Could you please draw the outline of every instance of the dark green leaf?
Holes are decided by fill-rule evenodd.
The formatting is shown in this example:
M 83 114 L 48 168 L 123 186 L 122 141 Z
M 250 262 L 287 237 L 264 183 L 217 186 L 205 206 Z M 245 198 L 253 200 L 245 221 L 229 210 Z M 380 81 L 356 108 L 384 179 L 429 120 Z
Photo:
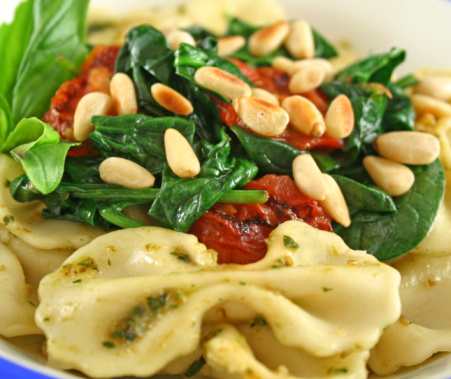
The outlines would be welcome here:
M 140 114 L 111 117 L 95 116 L 92 121 L 96 128 L 94 132 L 90 134 L 90 138 L 93 142 L 96 149 L 100 151 L 105 158 L 113 156 L 126 158 L 135 162 L 144 167 L 155 175 L 163 171 L 167 164 L 164 143 L 164 133 L 167 129 L 172 128 L 178 130 L 191 144 L 193 140 L 195 127 L 192 121 L 181 118 L 174 117 L 154 118 Z
M 316 29 L 312 28 L 313 36 L 314 36 L 315 48 L 315 57 L 319 58 L 323 58 L 327 59 L 335 57 L 338 55 L 336 50 L 333 45 L 328 42 Z
M 404 61 L 406 55 L 405 51 L 394 47 L 390 52 L 371 56 L 360 61 L 344 69 L 335 75 L 335 80 L 339 81 L 357 83 L 379 83 L 385 86 L 387 86 L 390 81 L 393 71 L 398 65 Z
M 338 184 L 345 198 L 348 207 L 361 210 L 376 212 L 396 212 L 396 207 L 391 196 L 377 187 L 371 188 L 346 177 L 336 175 L 332 175 Z
M 404 91 L 402 88 L 394 84 L 390 84 L 388 87 L 393 96 L 390 100 L 388 98 L 386 111 L 384 115 L 382 125 L 384 132 L 404 130 L 413 130 L 415 119 L 415 111 L 409 96 Z
M 320 152 L 309 152 L 298 149 L 286 143 L 259 136 L 247 131 L 241 127 L 232 125 L 230 129 L 238 138 L 251 160 L 258 166 L 260 175 L 273 173 L 279 175 L 292 175 L 292 163 L 294 158 L 301 154 L 307 153 L 312 155 L 323 172 L 328 172 L 337 168 L 338 164 L 331 156 Z
M 428 233 L 435 219 L 443 198 L 445 187 L 445 175 L 441 164 L 438 160 L 427 166 L 410 166 L 415 175 L 415 183 L 409 192 L 393 199 L 398 212 L 382 213 L 362 211 L 353 215 L 351 224 L 348 228 L 338 227 L 335 230 L 352 249 L 365 250 L 381 261 L 387 261 L 398 257 L 412 250 Z
M 172 229 L 187 232 L 192 224 L 210 208 L 222 197 L 233 189 L 243 186 L 256 175 L 257 168 L 246 160 L 229 156 L 230 152 L 230 142 L 228 137 L 223 133 L 222 141 L 215 146 L 203 140 L 197 148 L 196 152 L 201 161 L 201 172 L 194 179 L 185 179 L 175 176 L 168 166 L 164 171 L 160 194 L 152 206 L 149 214 L 161 224 L 165 226 L 170 225 Z

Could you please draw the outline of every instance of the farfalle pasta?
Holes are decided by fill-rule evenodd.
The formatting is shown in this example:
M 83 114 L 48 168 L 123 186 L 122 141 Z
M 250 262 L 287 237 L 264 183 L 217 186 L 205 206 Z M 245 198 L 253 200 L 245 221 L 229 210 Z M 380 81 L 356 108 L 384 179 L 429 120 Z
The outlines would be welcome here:
M 9 74 L 0 87 L 0 242 L 0 335 L 6 338 L 39 335 L 45 340 L 40 358 L 60 370 L 73 370 L 92 378 L 175 376 L 224 379 L 317 378 L 361 378 L 388 374 L 426 362 L 433 354 L 451 351 L 451 326 L 449 321 L 451 196 L 450 177 L 451 80 L 448 71 L 423 70 L 398 80 L 393 73 L 407 55 L 400 47 L 362 59 L 347 45 L 334 46 L 306 20 L 287 21 L 279 4 L 269 1 L 194 0 L 182 5 L 112 17 L 104 13 L 90 13 L 88 36 L 85 26 L 89 0 L 53 0 L 52 5 L 42 0 L 27 1 L 18 8 L 13 24 L 0 27 L 0 46 L 5 52 L 12 43 L 3 31 L 24 29 L 9 60 L 0 55 L 0 68 Z

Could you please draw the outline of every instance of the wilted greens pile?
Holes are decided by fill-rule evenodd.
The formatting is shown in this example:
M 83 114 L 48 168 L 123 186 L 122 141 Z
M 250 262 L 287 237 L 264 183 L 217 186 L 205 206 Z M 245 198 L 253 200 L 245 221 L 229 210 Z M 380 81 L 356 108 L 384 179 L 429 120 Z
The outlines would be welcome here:
M 218 67 L 253 85 L 231 61 L 217 56 L 217 40 L 209 31 L 198 28 L 187 30 L 199 41 L 195 47 L 184 43 L 177 51 L 172 50 L 162 33 L 149 25 L 138 26 L 129 32 L 116 62 L 116 72 L 124 72 L 133 79 L 140 109 L 145 114 L 94 117 L 92 123 L 97 127 L 89 138 L 101 155 L 84 157 L 66 157 L 68 150 L 77 143 L 63 141 L 52 127 L 39 120 L 48 108 L 51 98 L 62 83 L 72 77 L 88 53 L 89 47 L 84 44 L 88 0 L 35 0 L 23 3 L 18 9 L 13 23 L 0 27 L 0 113 L 0 135 L 1 151 L 11 155 L 23 165 L 26 174 L 10 183 L 11 194 L 18 201 L 42 200 L 46 205 L 43 216 L 47 218 L 76 221 L 104 227 L 136 227 L 144 224 L 122 214 L 122 209 L 131 204 L 148 204 L 148 213 L 164 227 L 186 232 L 194 222 L 218 201 L 237 202 L 262 202 L 265 196 L 257 191 L 237 191 L 252 179 L 267 174 L 292 175 L 291 165 L 294 158 L 303 153 L 311 154 L 322 171 L 333 175 L 340 186 L 349 207 L 352 222 L 348 229 L 334 224 L 334 229 L 352 249 L 366 250 L 382 261 L 390 260 L 408 252 L 425 237 L 435 218 L 444 194 L 445 179 L 443 169 L 438 160 L 428 166 L 412 166 L 416 182 L 407 194 L 394 198 L 374 185 L 363 167 L 362 160 L 364 156 L 376 153 L 371 144 L 378 135 L 391 131 L 412 130 L 415 116 L 412 105 L 403 89 L 416 82 L 411 76 L 394 83 L 390 82 L 393 71 L 405 58 L 405 51 L 395 48 L 385 54 L 373 55 L 337 73 L 332 81 L 322 85 L 321 89 L 331 101 L 340 94 L 346 94 L 351 100 L 355 117 L 355 126 L 351 135 L 344 140 L 344 149 L 328 154 L 320 150 L 302 151 L 288 144 L 258 136 L 238 126 L 225 127 L 210 94 L 229 101 L 197 84 L 193 78 L 197 69 L 204 66 Z M 147 169 L 157 177 L 155 188 L 134 190 L 103 183 L 97 170 L 101 161 L 111 156 L 128 158 Z M 164 131 L 169 128 L 177 129 L 191 143 L 201 163 L 201 173 L 193 179 L 182 179 L 173 174 L 166 162 L 163 139 Z M 149 87 L 155 83 L 164 83 L 182 94 L 193 103 L 194 112 L 185 117 L 178 116 L 159 105 L 152 97 Z M 290 56 L 283 46 L 268 57 L 254 57 L 246 46 L 232 56 L 252 66 L 270 66 L 274 56 Z M 316 57 L 330 58 L 336 55 L 336 50 L 315 30 Z M 235 19 L 230 19 L 228 35 L 241 35 L 247 38 L 258 29 Z M 391 92 L 391 98 L 372 83 L 379 83 Z

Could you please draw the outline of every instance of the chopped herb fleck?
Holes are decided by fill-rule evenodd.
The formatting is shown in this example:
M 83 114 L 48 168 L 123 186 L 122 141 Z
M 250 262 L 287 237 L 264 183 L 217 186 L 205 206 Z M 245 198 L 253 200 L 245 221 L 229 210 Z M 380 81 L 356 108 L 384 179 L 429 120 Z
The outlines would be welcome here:
M 105 341 L 102 343 L 104 347 L 110 348 L 114 348 L 115 346 L 115 344 L 113 342 L 109 341 Z
M 91 268 L 96 271 L 99 271 L 98 268 L 97 264 L 95 262 L 92 258 L 87 258 L 82 261 L 76 264 L 79 266 L 82 266 L 86 268 Z
M 219 334 L 224 330 L 222 329 L 218 329 L 214 331 L 213 336 L 215 336 Z
M 111 266 L 111 262 L 109 258 L 108 261 L 108 265 Z
M 243 281 L 240 281 L 239 284 L 244 286 L 248 284 L 247 283 Z
M 276 269 L 278 269 L 282 267 L 278 265 L 277 265 L 272 265 L 271 268 Z
M 286 247 L 287 247 L 295 249 L 299 248 L 299 244 L 292 238 L 288 236 L 284 236 L 283 239 L 285 248 Z
M 201 370 L 205 363 L 205 359 L 202 357 L 197 360 L 193 361 L 193 362 L 189 367 L 184 374 L 185 377 L 191 377 L 195 375 Z
M 254 319 L 254 320 L 250 325 L 252 328 L 256 326 L 263 326 L 267 325 L 267 323 L 265 319 L 263 317 L 259 316 Z
M 150 308 L 153 312 L 157 312 L 159 309 L 163 308 L 166 304 L 166 296 L 164 293 L 160 293 L 160 294 L 153 296 L 147 298 L 147 302 Z
M 31 301 L 27 301 L 30 303 L 28 304 L 32 304 L 31 305 L 36 307 L 36 305 Z
M 327 287 L 322 287 L 323 292 L 328 292 L 333 290 L 333 288 Z
M 50 319 L 50 317 L 44 317 L 43 320 L 44 322 L 48 322 Z
M 14 222 L 14 216 L 10 215 L 7 215 L 3 217 L 3 223 L 5 226 L 12 222 Z
M 329 374 L 344 374 L 348 373 L 348 369 L 346 368 L 330 368 L 328 371 Z
M 82 279 L 79 279 L 72 282 L 73 283 L 81 283 L 82 281 Z
M 175 252 L 171 252 L 170 254 L 177 257 L 178 259 L 188 263 L 192 262 L 191 261 L 191 259 L 189 255 L 187 254 L 182 254 Z

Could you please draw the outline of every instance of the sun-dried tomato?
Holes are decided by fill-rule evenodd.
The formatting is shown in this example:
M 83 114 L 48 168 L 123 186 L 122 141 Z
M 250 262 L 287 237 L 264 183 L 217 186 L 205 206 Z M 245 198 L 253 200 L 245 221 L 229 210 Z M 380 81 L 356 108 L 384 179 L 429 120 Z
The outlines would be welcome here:
M 43 117 L 43 121 L 53 126 L 63 139 L 68 140 L 73 140 L 73 127 L 75 110 L 79 101 L 85 94 L 97 91 L 109 93 L 109 81 L 114 72 L 115 62 L 121 46 L 114 46 L 96 45 L 86 59 L 80 71 L 79 76 L 62 84 L 51 101 L 50 108 Z M 95 153 L 93 147 L 88 143 L 84 143 L 83 145 L 70 151 L 70 155 L 83 155 Z
M 264 204 L 217 204 L 193 224 L 189 232 L 197 236 L 200 242 L 204 243 L 207 247 L 218 251 L 218 263 L 231 263 L 246 264 L 255 262 L 263 258 L 267 250 L 265 240 L 276 227 L 283 222 L 290 220 L 301 220 L 321 230 L 332 231 L 331 219 L 317 201 L 309 198 L 300 192 L 293 180 L 287 176 L 267 175 L 259 179 L 248 183 L 244 188 L 250 190 L 266 190 L 269 194 L 269 200 Z

